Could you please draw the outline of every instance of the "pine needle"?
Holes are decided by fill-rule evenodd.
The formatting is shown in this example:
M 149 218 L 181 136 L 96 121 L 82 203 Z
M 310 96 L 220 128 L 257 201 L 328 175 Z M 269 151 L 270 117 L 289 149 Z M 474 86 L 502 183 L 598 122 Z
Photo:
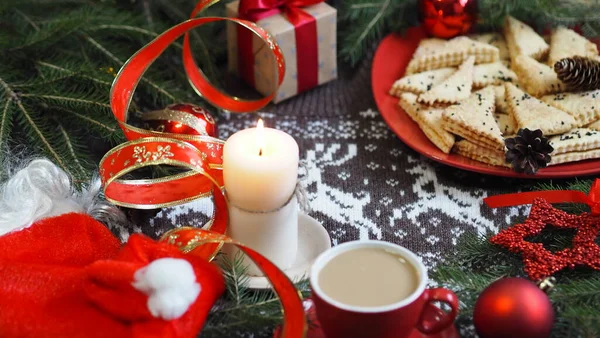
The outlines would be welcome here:
M 175 0 L 167 4 L 159 0 L 146 0 L 143 5 L 137 1 L 126 2 L 76 0 L 6 0 L 0 2 L 0 59 L 0 77 L 4 83 L 0 87 L 0 142 L 7 155 L 15 146 L 24 147 L 29 154 L 47 156 L 75 176 L 90 176 L 95 167 L 89 163 L 90 151 L 88 146 L 97 144 L 99 140 L 114 145 L 125 140 L 124 136 L 110 110 L 109 93 L 114 77 L 124 62 L 139 49 L 167 29 L 186 19 L 174 16 L 170 7 L 191 8 L 195 5 L 193 0 Z M 174 43 L 175 48 L 166 50 L 141 79 L 130 108 L 131 112 L 160 109 L 169 103 L 180 102 L 204 103 L 189 87 L 181 63 L 181 43 Z M 204 71 L 210 73 L 216 69 L 215 55 L 203 52 L 196 56 Z M 221 38 L 210 29 L 194 36 L 202 37 L 204 46 L 222 46 Z M 221 11 L 225 8 L 222 4 L 213 10 Z

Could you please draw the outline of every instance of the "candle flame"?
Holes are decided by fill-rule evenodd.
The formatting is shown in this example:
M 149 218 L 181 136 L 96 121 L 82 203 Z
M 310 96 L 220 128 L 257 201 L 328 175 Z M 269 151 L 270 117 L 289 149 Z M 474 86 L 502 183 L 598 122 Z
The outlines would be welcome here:
M 259 156 L 262 156 L 264 145 L 264 123 L 262 119 L 259 119 L 257 123 L 257 133 L 256 131 L 257 139 L 257 143 L 259 150 Z

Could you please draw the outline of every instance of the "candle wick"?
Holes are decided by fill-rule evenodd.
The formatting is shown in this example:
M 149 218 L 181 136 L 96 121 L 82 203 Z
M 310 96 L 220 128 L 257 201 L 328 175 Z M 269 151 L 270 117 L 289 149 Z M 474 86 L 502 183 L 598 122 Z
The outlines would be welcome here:
M 259 156 L 262 156 L 262 148 L 259 148 Z

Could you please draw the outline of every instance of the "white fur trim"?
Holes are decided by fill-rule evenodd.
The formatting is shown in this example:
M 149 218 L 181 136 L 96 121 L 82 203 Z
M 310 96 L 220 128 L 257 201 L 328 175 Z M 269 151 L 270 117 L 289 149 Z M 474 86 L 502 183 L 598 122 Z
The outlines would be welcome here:
M 77 204 L 73 198 L 74 192 L 68 175 L 61 169 L 48 160 L 34 160 L 26 167 L 17 172 L 6 182 L 0 188 L 0 235 L 28 227 L 37 220 L 70 212 L 83 212 L 84 208 Z
M 135 272 L 134 277 L 133 287 L 147 295 L 148 299 L 147 305 L 150 312 L 154 317 L 170 320 L 179 318 L 187 311 L 189 307 L 197 298 L 201 291 L 201 287 L 196 281 L 196 277 L 192 265 L 187 261 L 183 259 L 169 258 L 162 258 L 154 261 Z
M 12 160 L 2 164 L 1 170 L 8 174 L 10 178 L 0 185 L 0 235 L 26 228 L 39 220 L 72 212 L 85 213 L 102 222 L 121 233 L 120 237 L 124 241 L 128 235 L 126 225 L 127 221 L 124 215 L 118 208 L 104 200 L 101 195 L 101 183 L 99 178 L 95 177 L 78 192 L 73 187 L 69 175 L 60 168 L 47 159 L 38 159 L 28 162 L 27 166 L 18 166 L 17 171 L 12 170 L 14 162 L 23 163 L 18 160 Z

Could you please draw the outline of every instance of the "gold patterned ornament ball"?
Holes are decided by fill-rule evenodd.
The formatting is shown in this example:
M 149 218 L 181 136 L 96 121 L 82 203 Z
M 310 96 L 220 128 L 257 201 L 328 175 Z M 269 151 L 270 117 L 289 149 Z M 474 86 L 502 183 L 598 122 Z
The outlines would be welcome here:
M 166 133 L 196 135 L 201 135 L 205 136 L 218 137 L 218 130 L 216 122 L 211 113 L 205 108 L 195 105 L 194 104 L 172 104 L 163 109 L 146 113 L 142 115 L 143 127 L 146 129 Z

